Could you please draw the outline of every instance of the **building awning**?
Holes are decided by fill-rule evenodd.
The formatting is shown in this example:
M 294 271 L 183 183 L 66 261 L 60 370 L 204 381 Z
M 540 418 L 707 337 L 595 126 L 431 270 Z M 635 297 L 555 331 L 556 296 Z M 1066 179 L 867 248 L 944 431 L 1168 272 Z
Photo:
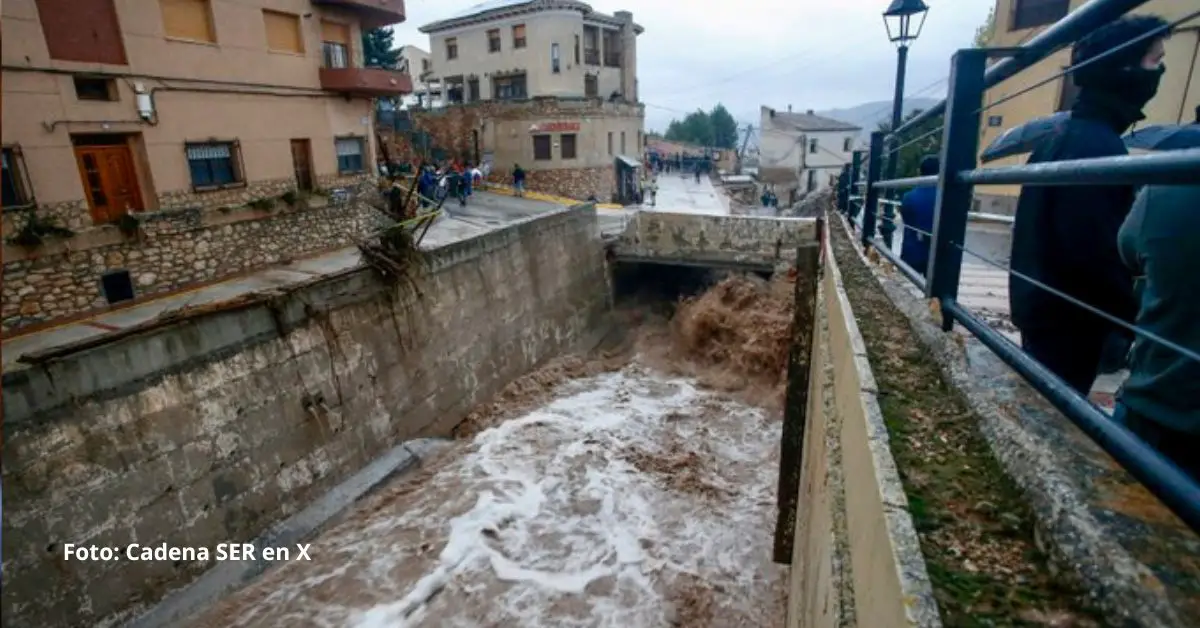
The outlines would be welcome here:
M 622 155 L 617 155 L 616 160 L 631 168 L 638 168 L 642 166 L 641 162 L 634 158 L 628 156 Z

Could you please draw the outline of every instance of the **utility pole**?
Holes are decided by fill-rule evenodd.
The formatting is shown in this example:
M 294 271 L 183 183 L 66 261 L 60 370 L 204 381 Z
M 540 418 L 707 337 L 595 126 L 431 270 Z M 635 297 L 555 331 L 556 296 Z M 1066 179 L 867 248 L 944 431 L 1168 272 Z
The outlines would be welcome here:
M 743 140 L 742 145 L 736 156 L 737 160 L 736 165 L 736 174 L 741 175 L 742 173 L 744 155 L 747 148 L 751 133 L 753 132 L 753 125 L 748 124 L 745 129 L 745 136 Z

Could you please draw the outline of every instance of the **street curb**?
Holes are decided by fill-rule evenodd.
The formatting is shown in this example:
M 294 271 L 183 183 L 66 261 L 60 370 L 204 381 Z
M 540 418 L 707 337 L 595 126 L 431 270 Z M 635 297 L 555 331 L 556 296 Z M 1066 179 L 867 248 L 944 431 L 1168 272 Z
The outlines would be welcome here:
M 279 561 L 261 560 L 261 549 L 267 547 L 294 547 L 296 543 L 310 537 L 365 496 L 394 479 L 420 466 L 422 462 L 443 451 L 450 443 L 449 439 L 423 438 L 409 441 L 391 449 L 299 512 L 274 526 L 251 542 L 255 547 L 258 560 L 218 563 L 190 584 L 172 593 L 145 613 L 124 624 L 128 628 L 156 628 L 176 625 L 195 613 L 216 603 L 226 594 L 247 584 Z

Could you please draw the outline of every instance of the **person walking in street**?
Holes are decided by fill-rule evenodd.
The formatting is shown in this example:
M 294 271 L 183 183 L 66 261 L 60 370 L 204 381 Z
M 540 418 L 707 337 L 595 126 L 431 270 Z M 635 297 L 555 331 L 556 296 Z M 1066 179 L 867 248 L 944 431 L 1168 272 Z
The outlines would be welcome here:
M 1120 255 L 1138 280 L 1139 308 L 1135 321 L 1137 327 L 1173 342 L 1195 353 L 1200 353 L 1200 282 L 1196 278 L 1196 269 L 1200 267 L 1200 185 L 1184 186 L 1148 186 L 1142 189 L 1119 232 L 1118 245 Z M 1200 361 L 1145 337 L 1137 337 L 1134 342 L 1130 358 L 1130 375 L 1118 393 L 1114 418 L 1200 481 Z
M 911 190 L 902 197 L 900 211 L 904 226 L 912 229 L 905 229 L 902 235 L 901 260 L 923 276 L 926 276 L 931 242 L 929 237 L 920 231 L 932 234 L 937 193 L 937 187 L 919 187 Z M 937 175 L 940 170 L 940 163 L 937 156 L 929 155 L 922 160 L 919 168 L 921 176 Z
M 1133 186 L 1082 185 L 1078 186 L 1023 186 L 1014 221 L 1009 289 L 1012 320 L 1021 333 L 1023 349 L 1086 398 L 1094 383 L 1106 338 L 1116 327 L 1104 319 L 1016 275 L 1025 275 L 1122 320 L 1132 321 L 1136 310 L 1132 278 L 1117 252 L 1117 233 L 1133 203 Z M 1168 25 L 1160 17 L 1126 16 L 1091 32 L 1073 47 L 1071 62 L 1079 94 L 1061 131 L 1043 140 L 1033 151 L 1029 164 L 1129 154 L 1120 136 L 1134 123 L 1144 118 L 1141 110 L 1156 94 L 1163 72 L 1164 41 Z
M 526 173 L 518 164 L 514 164 L 512 175 L 512 180 L 514 192 L 514 195 L 518 197 L 523 197 L 525 190 L 525 183 Z
M 649 195 L 651 208 L 656 206 L 656 198 L 658 186 L 657 185 L 657 177 L 653 174 L 649 179 L 647 187 Z

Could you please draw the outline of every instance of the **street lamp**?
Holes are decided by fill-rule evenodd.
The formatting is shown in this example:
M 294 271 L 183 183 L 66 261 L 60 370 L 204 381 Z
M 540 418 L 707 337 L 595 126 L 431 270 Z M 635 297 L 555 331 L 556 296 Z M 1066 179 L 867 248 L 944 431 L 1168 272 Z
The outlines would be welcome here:
M 903 97 L 908 49 L 909 43 L 916 40 L 920 35 L 929 9 L 923 0 L 892 0 L 891 4 L 883 14 L 883 18 L 889 39 L 893 43 L 897 44 L 898 56 L 891 126 L 892 133 L 901 126 L 903 112 Z M 883 224 L 879 227 L 886 247 L 891 248 L 895 226 L 895 205 L 885 203 Z M 894 137 L 888 143 L 888 158 L 884 179 L 895 179 L 899 155 L 894 154 L 899 139 Z

